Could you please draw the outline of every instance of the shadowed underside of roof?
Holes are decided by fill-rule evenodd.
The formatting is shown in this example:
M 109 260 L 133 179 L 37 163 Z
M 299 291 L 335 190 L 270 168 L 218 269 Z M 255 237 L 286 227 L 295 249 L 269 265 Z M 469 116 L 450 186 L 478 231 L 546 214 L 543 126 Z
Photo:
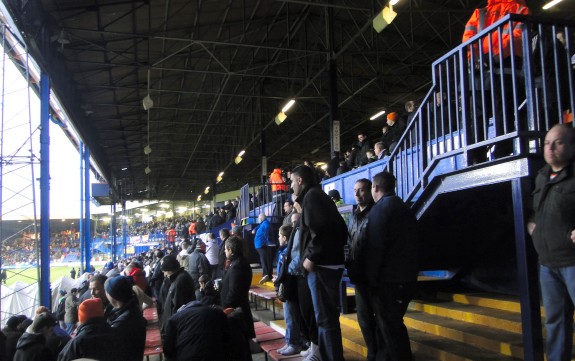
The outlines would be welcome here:
M 159 0 L 132 1 L 92 0 L 46 0 L 34 1 L 4 0 L 33 54 L 50 77 L 54 88 L 119 200 L 150 199 L 183 200 L 194 199 L 224 171 L 223 181 L 216 185 L 217 192 L 237 189 L 248 181 L 260 179 L 262 154 L 268 157 L 268 168 L 298 164 L 305 160 L 328 161 L 330 146 L 330 97 L 329 60 L 335 58 L 342 147 L 351 145 L 360 129 L 375 139 L 379 134 L 384 118 L 369 122 L 369 117 L 378 110 L 402 111 L 405 101 L 421 99 L 429 88 L 432 62 L 460 42 L 464 26 L 472 11 L 485 1 L 402 0 L 394 8 L 398 15 L 392 24 L 378 34 L 373 30 L 372 20 L 383 7 L 384 2 L 368 0 L 279 1 Z M 297 100 L 284 123 L 277 127 L 274 118 L 290 97 Z M 566 1 L 553 10 L 557 14 L 574 14 L 573 3 Z M 148 93 L 154 105 L 146 111 L 141 104 Z M 232 161 L 241 149 L 247 151 L 238 166 Z M 528 4 L 537 14 L 543 1 L 534 1 Z M 148 144 L 152 151 L 147 156 L 143 151 Z

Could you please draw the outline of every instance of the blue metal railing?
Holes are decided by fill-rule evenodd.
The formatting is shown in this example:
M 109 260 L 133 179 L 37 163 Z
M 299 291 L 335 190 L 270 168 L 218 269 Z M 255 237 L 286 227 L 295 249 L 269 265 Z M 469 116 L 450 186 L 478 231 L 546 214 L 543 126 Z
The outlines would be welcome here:
M 435 169 L 444 160 L 450 159 L 453 170 L 481 164 L 509 156 L 524 156 L 528 154 L 541 152 L 541 140 L 546 130 L 553 124 L 563 122 L 566 111 L 575 109 L 573 71 L 570 67 L 570 55 L 573 51 L 571 44 L 575 27 L 572 22 L 547 21 L 531 17 L 511 14 L 505 17 L 434 62 L 432 66 L 433 84 L 399 142 L 383 168 L 393 173 L 398 180 L 397 194 L 408 202 L 412 202 L 427 184 Z M 507 27 L 521 26 L 522 32 L 522 57 L 512 56 L 504 60 L 502 52 L 495 54 L 491 40 L 496 36 L 501 43 L 503 30 Z M 490 39 L 487 52 L 475 53 L 473 49 L 481 48 L 485 38 Z M 563 32 L 566 42 L 565 48 L 556 38 L 558 32 Z M 514 55 L 517 44 L 510 42 L 510 53 Z

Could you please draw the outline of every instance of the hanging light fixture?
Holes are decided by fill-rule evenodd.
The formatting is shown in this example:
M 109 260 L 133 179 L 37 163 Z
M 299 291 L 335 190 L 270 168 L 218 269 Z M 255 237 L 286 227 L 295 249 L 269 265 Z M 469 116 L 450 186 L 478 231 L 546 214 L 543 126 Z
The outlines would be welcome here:
M 370 120 L 374 120 L 380 117 L 381 116 L 387 112 L 384 110 L 381 111 L 373 115 L 368 119 Z
M 234 160 L 235 164 L 239 164 L 243 159 L 242 157 L 245 153 L 245 150 L 242 150 L 236 157 Z

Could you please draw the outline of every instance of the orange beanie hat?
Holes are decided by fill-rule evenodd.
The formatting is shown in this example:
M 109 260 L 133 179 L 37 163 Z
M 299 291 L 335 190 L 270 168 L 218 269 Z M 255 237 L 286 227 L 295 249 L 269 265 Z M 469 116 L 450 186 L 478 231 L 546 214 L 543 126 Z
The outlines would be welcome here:
M 98 298 L 92 298 L 84 301 L 79 305 L 78 312 L 78 318 L 80 323 L 85 324 L 89 319 L 100 317 L 104 317 L 104 312 L 102 300 Z
M 387 115 L 387 120 L 392 121 L 396 122 L 395 121 L 397 120 L 398 116 L 396 112 L 392 112 Z

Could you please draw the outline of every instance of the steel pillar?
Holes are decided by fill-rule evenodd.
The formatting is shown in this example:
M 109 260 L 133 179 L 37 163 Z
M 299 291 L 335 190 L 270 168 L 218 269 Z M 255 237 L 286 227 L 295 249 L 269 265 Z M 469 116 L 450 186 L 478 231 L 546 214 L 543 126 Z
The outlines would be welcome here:
M 115 203 L 111 205 L 111 215 L 112 213 L 111 220 L 111 231 L 112 251 L 112 262 L 115 264 L 117 260 L 117 245 L 116 224 L 116 205 Z
M 85 263 L 84 272 L 90 272 L 91 248 L 91 243 L 90 208 L 90 151 L 88 147 L 84 145 L 84 154 L 83 158 L 84 164 L 84 175 L 83 179 L 84 183 L 84 197 L 83 201 L 84 205 L 84 228 L 83 238 L 84 248 L 84 257 Z
M 523 337 L 524 361 L 543 361 L 542 331 L 539 295 L 539 287 L 537 263 L 537 258 L 530 237 L 527 237 L 525 221 L 526 217 L 524 200 L 529 199 L 529 190 L 528 183 L 529 179 L 525 178 L 518 178 L 511 181 L 514 218 L 517 263 L 518 279 L 520 295 L 522 327 Z
M 49 118 L 50 98 L 50 78 L 44 73 L 42 73 L 40 83 L 40 165 L 40 214 L 41 218 L 40 229 L 40 304 L 51 310 L 50 264 L 50 193 L 49 154 L 50 140 L 49 134 L 50 122 Z

